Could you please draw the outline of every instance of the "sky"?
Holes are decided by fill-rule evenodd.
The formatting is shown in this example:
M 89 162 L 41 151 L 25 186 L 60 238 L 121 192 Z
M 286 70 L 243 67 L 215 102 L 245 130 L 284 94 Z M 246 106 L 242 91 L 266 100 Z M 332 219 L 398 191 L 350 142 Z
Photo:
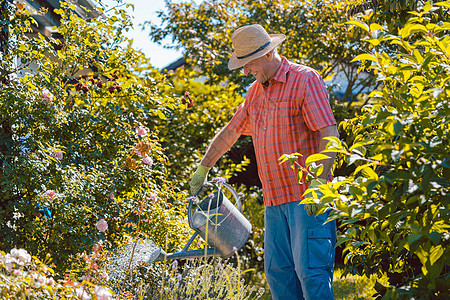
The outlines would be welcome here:
M 161 46 L 151 42 L 149 35 L 148 37 L 149 30 L 142 31 L 139 25 L 147 21 L 151 21 L 159 24 L 159 19 L 156 12 L 160 10 L 165 10 L 165 5 L 164 0 L 126 0 L 125 3 L 130 3 L 134 4 L 134 11 L 125 8 L 125 4 L 122 8 L 125 9 L 133 18 L 134 29 L 126 33 L 126 36 L 133 39 L 133 46 L 145 53 L 146 56 L 150 58 L 150 63 L 157 68 L 162 68 L 182 57 L 182 52 L 170 49 L 166 49 Z M 112 0 L 101 0 L 101 2 L 109 5 L 115 2 Z M 170 38 L 166 43 L 170 44 Z

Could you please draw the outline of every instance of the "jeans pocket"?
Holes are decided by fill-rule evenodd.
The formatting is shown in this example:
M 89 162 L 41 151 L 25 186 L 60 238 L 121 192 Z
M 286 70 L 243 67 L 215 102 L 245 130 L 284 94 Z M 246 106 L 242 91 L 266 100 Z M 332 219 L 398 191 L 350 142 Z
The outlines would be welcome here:
M 308 246 L 308 268 L 332 268 L 334 264 L 334 252 L 331 231 L 327 228 L 315 228 L 311 229 L 308 229 L 308 238 L 307 242 Z

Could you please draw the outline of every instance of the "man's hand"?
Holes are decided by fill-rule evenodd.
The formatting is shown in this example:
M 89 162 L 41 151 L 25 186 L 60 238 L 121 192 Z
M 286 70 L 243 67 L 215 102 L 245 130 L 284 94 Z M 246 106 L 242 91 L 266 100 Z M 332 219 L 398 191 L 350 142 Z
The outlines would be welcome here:
M 309 216 L 315 215 L 319 206 L 319 204 L 315 203 L 307 203 L 304 208 Z M 326 184 L 326 180 L 321 178 L 316 178 L 318 179 L 313 179 L 310 184 L 310 187 L 314 187 L 318 186 L 322 184 Z
M 206 178 L 210 169 L 209 167 L 206 167 L 200 164 L 195 172 L 192 177 L 190 184 L 190 191 L 192 196 L 195 196 L 204 184 L 206 180 Z

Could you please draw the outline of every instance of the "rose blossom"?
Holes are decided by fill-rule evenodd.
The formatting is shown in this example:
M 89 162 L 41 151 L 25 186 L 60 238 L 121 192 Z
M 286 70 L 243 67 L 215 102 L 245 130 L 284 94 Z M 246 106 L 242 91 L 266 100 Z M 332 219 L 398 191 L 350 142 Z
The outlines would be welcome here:
M 51 200 L 53 200 L 56 195 L 56 192 L 53 190 L 47 190 L 45 193 L 46 196 Z
M 105 232 L 107 230 L 108 226 L 107 221 L 104 219 L 102 219 L 97 222 L 96 227 L 97 228 L 99 232 Z
M 91 298 L 87 292 L 85 290 L 84 286 L 80 286 L 75 289 L 75 295 L 80 299 L 87 300 L 91 299 Z
M 48 279 L 47 277 L 46 283 L 47 285 L 54 286 L 55 284 L 55 282 L 53 277 L 49 277 Z
M 15 259 L 15 258 L 8 253 L 2 257 L 0 257 L 1 262 L 2 261 L 6 268 L 8 272 L 11 272 L 14 268 L 14 264 L 19 262 Z
M 143 157 L 143 162 L 148 165 L 151 166 L 153 165 L 153 159 L 147 155 L 145 155 L 144 159 Z
M 53 95 L 46 89 L 43 89 L 42 93 L 42 97 L 41 99 L 44 103 L 48 105 L 52 103 L 53 99 Z
M 31 255 L 24 249 L 17 249 L 15 248 L 10 251 L 12 257 L 13 257 L 17 260 L 19 264 L 24 265 L 25 265 L 31 262 Z
M 108 198 L 112 199 L 111 200 L 115 198 L 115 196 L 113 192 L 112 192 L 108 194 Z
M 146 136 L 149 132 L 149 128 L 148 128 L 144 126 L 140 126 L 136 128 L 136 133 L 140 136 Z
M 52 152 L 52 154 L 50 154 L 50 156 L 57 159 L 57 160 L 61 160 L 63 157 L 63 153 L 55 150 L 55 151 Z
M 107 288 L 99 286 L 96 286 L 95 289 L 95 293 L 97 297 L 98 300 L 111 300 L 113 299 L 113 295 L 112 294 Z
M 150 193 L 149 196 L 152 202 L 155 203 L 157 199 L 157 197 L 154 193 Z
M 41 284 L 45 284 L 47 280 L 47 279 L 44 275 L 40 275 L 37 277 L 37 281 Z

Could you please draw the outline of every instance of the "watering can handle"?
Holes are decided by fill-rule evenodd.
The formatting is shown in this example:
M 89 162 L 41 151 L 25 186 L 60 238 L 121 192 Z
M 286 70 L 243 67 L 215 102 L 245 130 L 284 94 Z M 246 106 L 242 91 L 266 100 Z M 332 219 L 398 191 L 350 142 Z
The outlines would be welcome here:
M 235 199 L 236 201 L 236 205 L 240 213 L 241 212 L 242 214 L 243 210 L 242 207 L 242 203 L 238 194 L 237 193 L 229 184 L 225 183 L 220 183 L 224 186 L 229 190 Z
M 222 182 L 218 184 L 220 184 L 226 187 L 231 193 L 235 199 L 236 201 L 236 206 L 240 213 L 241 211 L 241 214 L 243 210 L 242 207 L 242 203 L 239 196 L 235 190 L 228 184 L 223 182 Z M 203 185 L 196 194 L 195 196 L 190 198 L 188 206 L 188 222 L 190 227 L 195 230 L 195 229 L 192 224 L 191 221 L 193 202 L 193 198 L 195 198 L 200 192 L 203 188 Z

